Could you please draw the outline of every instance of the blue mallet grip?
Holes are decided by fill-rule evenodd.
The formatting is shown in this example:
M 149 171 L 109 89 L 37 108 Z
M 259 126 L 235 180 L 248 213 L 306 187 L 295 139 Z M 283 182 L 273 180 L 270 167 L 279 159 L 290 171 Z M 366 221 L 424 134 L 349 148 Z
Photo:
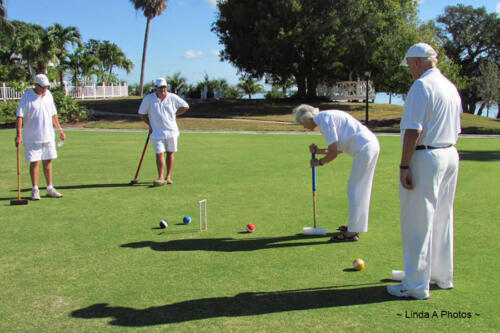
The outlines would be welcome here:
M 312 167 L 312 189 L 314 193 L 316 190 L 316 168 L 314 167 Z M 316 154 L 314 153 L 312 153 L 312 159 L 314 159 L 316 158 Z

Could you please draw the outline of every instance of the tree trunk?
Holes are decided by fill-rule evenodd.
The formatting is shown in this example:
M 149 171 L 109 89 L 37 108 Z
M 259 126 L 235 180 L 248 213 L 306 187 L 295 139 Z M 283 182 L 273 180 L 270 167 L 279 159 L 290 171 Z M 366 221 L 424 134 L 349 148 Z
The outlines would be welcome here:
M 389 104 L 392 104 L 392 92 L 389 92 Z
M 485 103 L 481 103 L 481 105 L 479 109 L 478 110 L 477 115 L 480 116 L 482 115 L 482 112 L 485 106 Z
M 316 77 L 311 75 L 307 77 L 307 98 L 309 99 L 313 99 L 317 97 L 316 91 L 318 80 Z
M 497 103 L 497 114 L 496 119 L 500 119 L 500 103 Z
M 59 74 L 60 84 L 61 90 L 62 88 L 64 92 L 63 78 L 64 76 L 64 71 L 65 70 L 61 69 Z
M 140 89 L 140 96 L 143 97 L 144 76 L 145 67 L 146 55 L 147 45 L 151 19 L 147 18 L 146 30 L 145 33 L 143 49 L 142 62 L 141 69 L 140 86 L 139 91 Z
M 306 97 L 306 85 L 305 76 L 301 74 L 297 73 L 295 75 L 297 86 L 298 91 L 297 92 L 298 97 L 302 99 Z

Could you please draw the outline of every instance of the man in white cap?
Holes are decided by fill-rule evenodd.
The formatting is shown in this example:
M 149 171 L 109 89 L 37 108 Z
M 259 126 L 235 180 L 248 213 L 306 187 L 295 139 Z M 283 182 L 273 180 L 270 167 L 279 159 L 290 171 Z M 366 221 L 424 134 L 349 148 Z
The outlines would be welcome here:
M 63 196 L 52 186 L 52 160 L 58 157 L 55 146 L 55 139 L 54 126 L 58 132 L 61 140 L 65 140 L 66 137 L 59 123 L 56 109 L 52 95 L 48 89 L 50 85 L 48 78 L 43 74 L 39 74 L 34 77 L 35 88 L 27 91 L 22 95 L 17 111 L 16 132 L 16 136 L 15 140 L 16 146 L 23 142 L 25 149 L 25 160 L 30 163 L 30 174 L 32 182 L 32 200 L 40 200 L 38 184 L 39 164 L 42 159 L 44 175 L 46 180 L 48 197 L 59 198 Z
M 158 172 L 158 179 L 153 182 L 154 186 L 160 186 L 173 183 L 172 174 L 174 163 L 174 154 L 177 150 L 177 141 L 179 134 L 179 130 L 176 121 L 176 117 L 183 114 L 188 111 L 189 107 L 188 103 L 175 94 L 167 91 L 167 83 L 164 78 L 160 78 L 155 81 L 156 91 L 145 96 L 141 104 L 138 112 L 141 118 L 149 127 L 149 131 L 156 156 L 156 161 Z M 166 176 L 164 179 L 165 173 L 165 165 L 166 167 Z M 165 151 L 166 153 L 166 164 L 165 161 Z
M 402 138 L 402 153 L 400 165 L 400 184 L 399 189 L 402 239 L 405 271 L 405 275 L 401 284 L 388 286 L 387 290 L 389 294 L 399 297 L 408 297 L 418 299 L 426 299 L 430 297 L 429 284 L 434 282 L 440 289 L 453 289 L 453 206 L 457 182 L 459 158 L 455 147 L 460 129 L 461 99 L 455 86 L 437 69 L 437 52 L 426 43 L 418 43 L 409 48 L 402 63 L 403 66 L 408 66 L 414 82 L 408 93 L 400 126 Z

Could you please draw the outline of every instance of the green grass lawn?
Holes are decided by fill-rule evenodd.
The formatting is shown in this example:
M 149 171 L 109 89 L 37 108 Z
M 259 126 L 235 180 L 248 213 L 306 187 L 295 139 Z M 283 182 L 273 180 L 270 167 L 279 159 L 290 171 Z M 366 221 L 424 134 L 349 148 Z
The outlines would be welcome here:
M 42 186 L 42 200 L 23 206 L 10 206 L 8 202 L 16 196 L 16 167 L 13 129 L 0 131 L 2 163 L 0 185 L 0 332 L 101 332 L 105 331 L 184 332 L 330 332 L 341 331 L 386 332 L 444 331 L 455 332 L 495 332 L 500 328 L 497 255 L 500 251 L 497 199 L 499 192 L 500 143 L 498 138 L 461 138 L 458 145 L 462 158 L 455 210 L 455 290 L 432 290 L 430 301 L 397 300 L 385 293 L 393 269 L 403 269 L 400 234 L 397 183 L 400 142 L 399 136 L 379 136 L 382 150 L 375 176 L 369 232 L 356 243 L 331 244 L 326 237 L 308 237 L 301 235 L 302 228 L 312 225 L 311 171 L 307 146 L 313 142 L 323 145 L 323 138 L 312 135 L 278 135 L 183 133 L 180 138 L 174 174 L 174 185 L 151 187 L 156 171 L 153 152 L 149 146 L 137 185 L 130 187 L 146 136 L 146 132 L 101 132 L 67 131 L 67 143 L 59 149 L 59 158 L 54 163 L 54 184 L 65 196 L 61 199 L 48 199 Z M 318 170 L 318 224 L 332 233 L 337 226 L 346 222 L 347 208 L 346 184 L 352 159 L 341 155 L 336 161 Z M 471 313 L 471 318 L 408 319 L 404 316 L 423 311 L 441 316 L 441 311 Z M 208 202 L 208 232 L 198 233 L 198 200 L 207 198 Z M 30 197 L 30 183 L 26 163 L 22 162 L 22 197 Z M 349 269 L 354 258 L 365 259 L 366 270 L 355 272 Z M 258 229 L 252 234 L 244 233 L 246 223 L 254 223 Z M 169 222 L 168 229 L 157 229 L 161 218 Z M 191 225 L 182 225 L 184 214 L 193 217 Z
M 303 131 L 302 126 L 290 124 L 294 122 L 294 118 L 291 112 L 300 102 L 288 99 L 282 100 L 267 100 L 263 99 L 249 100 L 239 100 L 226 99 L 222 100 L 210 100 L 202 103 L 192 102 L 189 112 L 178 118 L 181 128 L 196 130 L 211 130 L 216 129 L 236 131 Z M 399 132 L 399 125 L 402 114 L 403 106 L 390 104 L 377 104 L 369 103 L 369 128 L 375 132 Z M 86 100 L 82 102 L 87 108 L 106 112 L 136 115 L 141 101 L 139 97 L 129 97 L 101 100 Z M 500 120 L 465 114 L 461 114 L 462 133 L 473 134 L 500 134 Z M 316 101 L 310 103 L 322 110 L 335 109 L 346 111 L 361 121 L 365 122 L 365 103 L 345 103 Z M 87 123 L 84 127 L 95 128 L 141 128 L 145 126 L 135 119 L 119 120 L 99 120 Z M 245 123 L 230 121 L 234 119 L 247 120 Z M 263 121 L 282 122 L 280 123 L 263 123 Z

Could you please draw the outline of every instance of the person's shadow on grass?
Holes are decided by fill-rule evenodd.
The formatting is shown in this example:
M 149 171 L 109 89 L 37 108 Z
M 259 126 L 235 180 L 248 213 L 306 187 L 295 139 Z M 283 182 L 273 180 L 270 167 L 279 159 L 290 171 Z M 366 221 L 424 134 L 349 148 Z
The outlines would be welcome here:
M 241 293 L 231 297 L 217 297 L 188 300 L 175 303 L 141 309 L 137 309 L 129 307 L 111 306 L 105 303 L 98 303 L 72 312 L 70 317 L 87 319 L 111 317 L 110 325 L 133 327 L 178 323 L 209 318 L 248 316 L 284 312 L 367 304 L 371 304 L 396 300 L 387 294 L 385 286 L 373 286 L 374 284 L 368 282 L 369 287 L 346 288 L 351 286 L 339 286 L 270 292 L 253 292 Z
M 309 236 L 301 234 L 278 237 L 243 239 L 225 238 L 193 239 L 183 239 L 164 242 L 145 241 L 129 243 L 121 245 L 121 247 L 130 248 L 142 248 L 149 247 L 153 250 L 158 251 L 209 251 L 228 252 L 251 251 L 264 249 L 275 248 L 329 244 L 329 238 L 314 236 Z

